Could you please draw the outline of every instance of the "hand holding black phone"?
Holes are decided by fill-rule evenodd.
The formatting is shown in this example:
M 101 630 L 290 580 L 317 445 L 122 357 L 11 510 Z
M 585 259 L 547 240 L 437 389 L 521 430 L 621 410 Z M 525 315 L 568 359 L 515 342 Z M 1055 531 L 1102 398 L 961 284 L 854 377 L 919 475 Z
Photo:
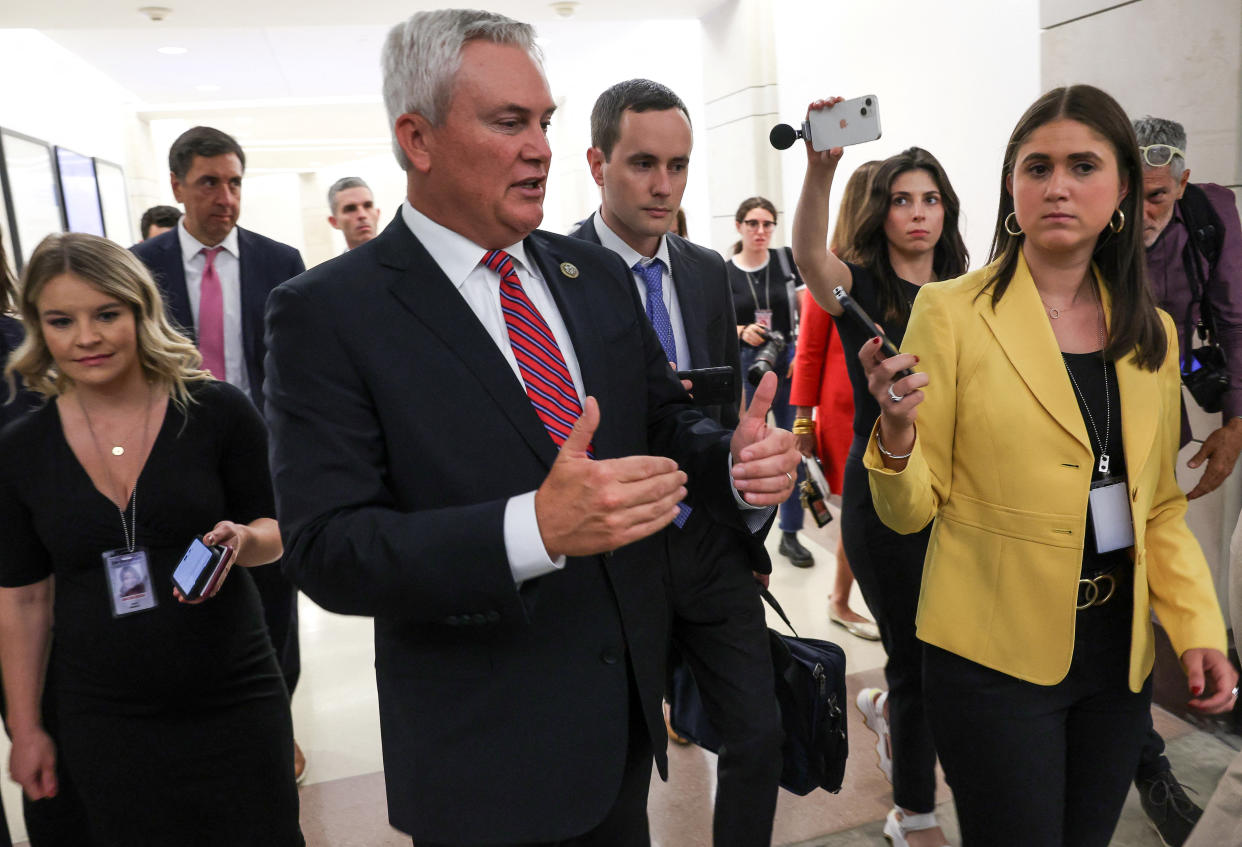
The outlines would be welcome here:
M 884 332 L 841 286 L 833 288 L 833 293 L 847 315 L 859 326 L 871 336 L 878 336 L 881 341 L 881 346 L 886 358 L 899 355 L 901 350 L 888 338 Z M 897 373 L 894 377 L 894 381 L 913 374 L 913 369 L 907 368 Z

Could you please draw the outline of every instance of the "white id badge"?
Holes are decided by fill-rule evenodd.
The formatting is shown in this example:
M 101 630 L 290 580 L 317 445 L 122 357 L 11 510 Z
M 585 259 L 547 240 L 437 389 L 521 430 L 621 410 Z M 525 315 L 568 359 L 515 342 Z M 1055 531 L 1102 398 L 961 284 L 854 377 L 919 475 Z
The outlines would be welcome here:
M 1092 484 L 1089 496 L 1089 504 L 1097 553 L 1105 553 L 1129 547 L 1134 544 L 1133 524 L 1125 479 L 1103 479 Z
M 102 554 L 113 616 L 119 617 L 153 608 L 158 603 L 153 587 L 146 551 L 140 547 L 130 551 L 115 549 Z
M 771 329 L 773 312 L 771 309 L 755 309 L 755 323 L 760 325 L 767 329 Z

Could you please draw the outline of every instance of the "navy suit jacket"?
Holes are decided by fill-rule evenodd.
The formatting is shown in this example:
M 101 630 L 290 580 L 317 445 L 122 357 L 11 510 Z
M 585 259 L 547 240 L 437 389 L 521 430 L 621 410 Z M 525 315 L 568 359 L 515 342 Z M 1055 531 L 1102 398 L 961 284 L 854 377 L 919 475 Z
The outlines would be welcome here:
M 275 286 L 305 271 L 303 260 L 295 248 L 245 229 L 238 227 L 239 272 L 241 295 L 242 347 L 252 400 L 262 410 L 265 348 L 263 318 L 267 297 Z M 197 342 L 196 329 L 188 293 L 178 229 L 174 229 L 135 245 L 131 249 L 151 271 L 162 292 L 169 318 Z
M 378 237 L 274 289 L 268 304 L 266 411 L 272 435 L 272 466 L 289 576 L 311 599 L 331 611 L 375 617 L 377 678 L 390 821 L 417 841 L 492 843 L 562 840 L 597 826 L 616 798 L 626 759 L 632 680 L 661 772 L 666 766 L 661 710 L 668 622 L 665 555 L 658 535 L 602 555 L 569 558 L 564 568 L 515 586 L 504 542 L 504 514 L 509 497 L 539 488 L 558 453 L 510 366 L 470 307 L 398 215 Z M 597 459 L 644 454 L 670 455 L 687 471 L 705 506 L 717 521 L 742 526 L 727 469 L 729 433 L 689 404 L 641 307 L 630 272 L 611 251 L 537 230 L 523 244 L 548 285 L 571 337 L 586 393 L 597 398 L 602 415 L 593 442 Z
M 741 371 L 736 317 L 725 262 L 717 252 L 692 243 L 669 232 L 667 238 L 672 277 L 693 365 L 697 368 L 727 366 L 733 368 L 738 396 L 732 405 L 703 407 L 703 411 L 727 428 L 737 427 L 743 375 Z M 763 545 L 770 523 L 758 533 L 745 532 L 738 540 L 738 550 L 745 554 L 743 566 L 760 573 L 771 573 L 771 559 Z M 592 214 L 569 236 L 597 244 L 601 244 Z

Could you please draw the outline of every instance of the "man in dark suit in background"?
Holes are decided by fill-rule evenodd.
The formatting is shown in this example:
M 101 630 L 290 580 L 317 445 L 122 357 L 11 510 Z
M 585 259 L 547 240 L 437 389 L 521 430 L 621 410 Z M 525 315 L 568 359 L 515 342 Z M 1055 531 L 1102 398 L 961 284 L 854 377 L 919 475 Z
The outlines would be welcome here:
M 175 199 L 185 206 L 185 214 L 173 229 L 130 248 L 152 272 L 163 294 L 170 317 L 194 338 L 204 359 L 204 368 L 248 393 L 261 411 L 263 404 L 263 362 L 266 351 L 262 324 L 266 300 L 273 287 L 306 270 L 297 249 L 237 226 L 246 155 L 235 139 L 220 130 L 200 125 L 184 132 L 169 150 L 170 178 Z M 295 589 L 277 566 L 250 569 L 260 595 L 268 628 L 291 696 L 301 673 Z M 302 751 L 295 745 L 295 773 L 300 777 L 306 767 Z
M 737 425 L 742 377 L 731 292 L 722 256 L 669 232 L 685 189 L 693 140 L 689 113 L 680 98 L 667 87 L 643 78 L 614 84 L 597 99 L 591 115 L 591 149 L 586 153 L 592 176 L 601 189 L 601 208 L 570 235 L 609 247 L 631 268 L 635 286 L 669 359 L 680 370 L 726 366 L 734 372 L 733 402 L 707 410 L 726 427 Z M 763 847 L 770 844 L 782 758 L 782 737 L 765 616 L 754 573 L 770 574 L 771 562 L 762 542 L 766 531 L 756 534 L 722 530 L 701 509 L 693 508 L 683 526 L 675 524 L 661 534 L 668 548 L 672 610 L 672 644 L 692 670 L 709 715 L 721 738 L 713 833 L 716 846 Z
M 653 750 L 664 773 L 664 729 L 660 714 L 667 622 L 662 543 L 652 535 L 674 520 L 690 486 L 703 512 L 737 530 L 769 521 L 771 508 L 789 494 L 798 457 L 790 433 L 766 428 L 763 417 L 776 383 L 760 386 L 755 407 L 732 435 L 692 407 L 643 312 L 629 271 L 612 252 L 538 230 L 551 154 L 545 131 L 554 108 L 530 26 L 486 11 L 420 12 L 390 32 L 383 51 L 384 92 L 398 158 L 407 176 L 407 201 L 381 235 L 274 290 L 268 305 L 267 413 L 273 436 L 273 471 L 289 572 L 307 594 L 330 611 L 375 617 L 377 675 L 390 821 L 419 845 L 565 844 L 619 847 L 649 844 L 645 811 Z

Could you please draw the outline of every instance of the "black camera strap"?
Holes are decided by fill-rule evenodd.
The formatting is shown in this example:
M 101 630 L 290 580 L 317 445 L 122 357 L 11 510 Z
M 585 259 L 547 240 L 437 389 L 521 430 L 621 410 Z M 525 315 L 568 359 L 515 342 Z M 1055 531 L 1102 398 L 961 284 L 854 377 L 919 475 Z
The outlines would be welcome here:
M 1187 241 L 1182 251 L 1183 266 L 1192 296 L 1184 319 L 1187 350 L 1183 352 L 1183 362 L 1189 362 L 1195 336 L 1210 347 L 1219 347 L 1214 312 L 1207 296 L 1207 281 L 1204 277 L 1199 255 L 1208 261 L 1210 274 L 1219 258 L 1223 243 L 1223 227 L 1205 192 L 1196 185 L 1187 184 L 1178 206 L 1188 233 Z M 1197 327 L 1194 315 L 1196 304 L 1199 308 Z

